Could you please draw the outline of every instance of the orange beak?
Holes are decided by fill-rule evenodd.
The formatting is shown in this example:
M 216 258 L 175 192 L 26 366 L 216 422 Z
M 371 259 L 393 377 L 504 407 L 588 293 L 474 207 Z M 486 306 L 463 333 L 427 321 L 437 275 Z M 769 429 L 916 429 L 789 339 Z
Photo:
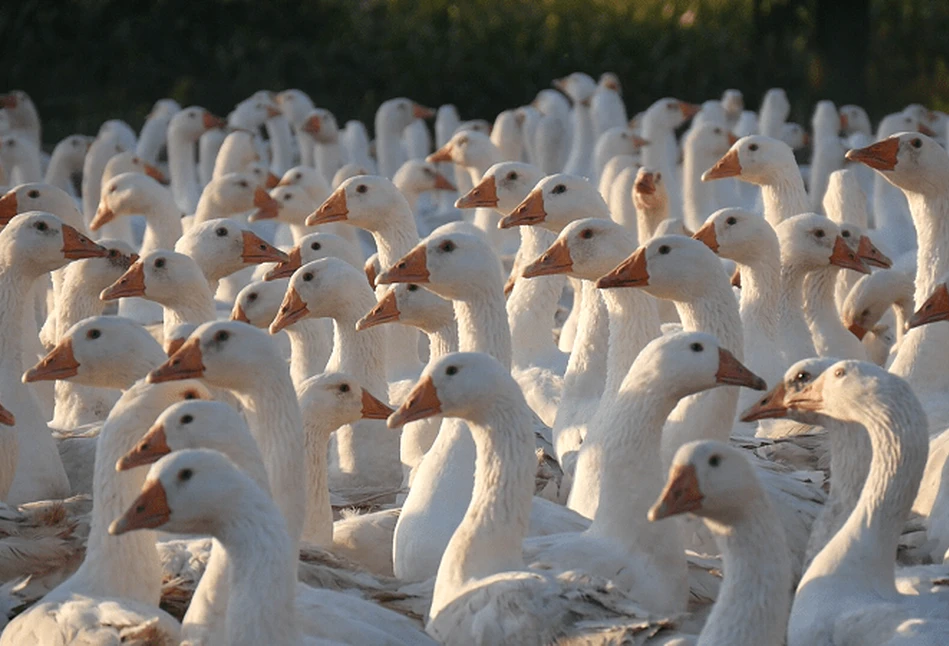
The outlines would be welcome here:
M 138 529 L 151 529 L 159 527 L 167 523 L 170 518 L 171 512 L 168 506 L 166 493 L 160 481 L 152 480 L 146 482 L 140 495 L 123 515 L 112 523 L 109 528 L 109 534 L 116 536 Z
M 274 188 L 279 184 L 280 178 L 273 173 L 269 171 L 265 180 L 265 187 L 269 190 Z
M 869 269 L 857 255 L 847 245 L 842 237 L 838 235 L 835 242 L 832 254 L 830 258 L 830 264 L 850 269 L 866 274 L 870 273 Z
M 918 132 L 925 135 L 929 137 L 936 137 L 937 133 L 923 123 L 920 123 L 917 128 Z
M 317 115 L 313 115 L 304 122 L 301 128 L 304 132 L 314 136 L 319 135 L 321 128 L 321 118 Z
M 728 133 L 727 131 L 727 140 L 730 147 L 734 145 L 738 140 L 739 138 L 733 133 L 729 131 Z
M 460 209 L 477 208 L 495 208 L 498 204 L 498 198 L 496 188 L 495 177 L 492 175 L 483 178 L 481 182 L 467 193 L 456 200 L 455 207 Z
M 279 205 L 269 194 L 263 187 L 257 187 L 254 193 L 253 204 L 257 209 L 255 215 L 255 219 L 272 219 L 278 217 Z
M 65 258 L 73 260 L 102 257 L 108 257 L 109 250 L 97 244 L 69 225 L 62 224 L 62 234 L 63 246 L 61 250 Z
M 291 285 L 286 294 L 276 317 L 269 327 L 270 334 L 275 334 L 289 326 L 306 317 L 309 313 L 306 303 Z
M 152 464 L 171 451 L 168 445 L 163 424 L 157 424 L 151 427 L 146 434 L 134 448 L 116 462 L 115 468 L 117 472 L 125 471 L 137 467 Z
M 346 220 L 349 212 L 348 210 L 345 190 L 339 187 L 314 213 L 308 216 L 305 222 L 307 226 L 312 226 Z
M 786 386 L 784 382 L 780 382 L 760 400 L 742 413 L 740 420 L 747 423 L 764 419 L 781 418 L 787 416 L 788 410 L 784 402 L 786 392 Z
M 740 176 L 742 171 L 737 149 L 732 147 L 724 156 L 702 175 L 702 181 L 709 181 Z
M 23 382 L 28 383 L 66 379 L 77 374 L 80 365 L 75 358 L 71 338 L 66 337 L 38 363 L 23 375 Z
M 669 479 L 658 500 L 648 512 L 648 519 L 653 522 L 675 515 L 700 510 L 704 496 L 700 489 L 695 467 L 691 465 L 673 465 L 670 471 Z
M 597 288 L 632 287 L 639 287 L 648 286 L 649 278 L 645 247 L 641 247 L 609 273 L 597 280 L 596 284 Z
M 382 299 L 363 317 L 356 324 L 356 330 L 360 331 L 386 323 L 398 321 L 401 314 L 398 308 L 397 300 L 394 292 L 390 290 L 386 292 Z
M 401 427 L 407 423 L 431 417 L 441 413 L 441 405 L 433 382 L 429 376 L 423 376 L 410 393 L 406 400 L 387 420 L 388 427 L 393 429 Z
M 18 202 L 15 190 L 10 190 L 0 197 L 0 226 L 6 226 L 12 218 L 18 214 Z
M 523 278 L 530 278 L 547 275 L 564 274 L 571 272 L 573 267 L 569 246 L 565 239 L 558 239 L 538 258 L 523 269 L 522 274 Z
M 243 241 L 242 260 L 245 264 L 257 264 L 269 262 L 283 262 L 289 259 L 288 255 L 267 242 L 249 230 L 242 230 L 242 237 Z
M 280 262 L 265 275 L 265 280 L 270 281 L 282 278 L 288 278 L 292 276 L 294 272 L 302 266 L 301 250 L 299 246 L 294 246 L 284 260 Z
M 241 306 L 240 303 L 235 303 L 234 307 L 231 313 L 230 320 L 243 322 L 249 324 L 250 324 L 250 320 L 246 315 Z
M 107 301 L 128 297 L 140 297 L 146 295 L 146 290 L 144 266 L 141 261 L 135 261 L 120 279 L 108 287 L 100 294 L 100 300 Z
M 209 129 L 223 128 L 227 125 L 225 120 L 207 111 L 202 115 L 204 129 L 211 130 Z
M 634 186 L 634 190 L 638 193 L 646 195 L 651 195 L 655 193 L 656 189 L 654 178 L 654 174 L 651 172 L 643 172 L 636 180 Z
M 431 163 L 446 162 L 452 162 L 452 153 L 453 147 L 450 141 L 433 153 L 432 153 L 426 157 L 426 161 Z
M 699 240 L 714 252 L 718 252 L 719 247 L 714 222 L 710 221 L 704 224 L 701 228 L 692 235 L 693 239 Z
M 384 284 L 413 282 L 418 283 L 429 283 L 430 274 L 427 268 L 427 253 L 425 245 L 418 245 L 410 252 L 390 268 L 377 276 L 376 285 Z
M 859 324 L 855 322 L 849 325 L 847 329 L 859 340 L 862 341 L 867 333 L 869 331 Z
M 680 101 L 679 104 L 679 108 L 685 120 L 691 119 L 693 117 L 701 110 L 701 106 L 696 104 L 692 104 Z
M 114 212 L 107 206 L 104 200 L 100 200 L 99 204 L 94 217 L 89 226 L 89 228 L 92 232 L 97 230 L 106 224 L 114 220 L 116 216 Z
M 143 167 L 145 174 L 162 184 L 168 184 L 168 181 L 164 174 L 156 167 L 146 162 L 143 162 Z
M 457 190 L 454 184 L 451 182 L 440 173 L 436 172 L 434 179 L 434 186 L 435 190 L 457 191 Z
M 859 240 L 857 252 L 859 259 L 868 265 L 883 268 L 890 268 L 892 265 L 892 261 L 876 247 L 866 235 L 862 235 Z
M 420 119 L 430 119 L 436 116 L 436 112 L 431 108 L 423 106 L 417 103 L 413 103 L 413 117 Z
M 862 163 L 878 171 L 893 171 L 898 163 L 899 138 L 894 136 L 882 140 L 862 149 L 851 149 L 845 155 L 848 160 Z
M 0 424 L 11 426 L 15 426 L 15 417 L 13 413 L 4 407 L 0 405 Z
M 362 406 L 361 413 L 363 419 L 386 419 L 395 412 L 386 404 L 375 397 L 365 389 L 362 389 Z
M 544 204 L 544 199 L 542 191 L 534 188 L 528 195 L 510 214 L 502 218 L 499 222 L 499 228 L 508 228 L 516 226 L 534 225 L 544 221 L 547 216 Z
M 849 126 L 849 120 L 846 114 L 842 113 L 840 115 L 840 129 L 845 132 Z
M 173 352 L 167 361 L 149 373 L 147 377 L 148 383 L 161 383 L 170 381 L 203 377 L 205 370 L 199 338 L 188 338 L 179 348 Z
M 716 383 L 723 385 L 742 386 L 757 390 L 766 390 L 766 384 L 764 380 L 752 372 L 732 355 L 731 353 L 723 348 L 719 348 L 719 366 L 716 376 Z
M 914 314 L 908 324 L 909 329 L 936 322 L 949 320 L 949 290 L 945 284 L 940 284 L 933 293 Z
M 740 289 L 742 285 L 741 282 L 741 276 L 740 269 L 736 267 L 735 271 L 731 277 L 730 282 L 731 285 Z

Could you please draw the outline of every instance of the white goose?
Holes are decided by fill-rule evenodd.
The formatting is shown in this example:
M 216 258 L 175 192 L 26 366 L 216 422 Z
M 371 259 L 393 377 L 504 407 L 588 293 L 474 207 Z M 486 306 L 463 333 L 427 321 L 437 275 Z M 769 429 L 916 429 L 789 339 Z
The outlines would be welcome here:
M 734 187 L 728 185 L 727 179 L 712 185 L 702 182 L 701 175 L 717 162 L 737 140 L 733 134 L 720 125 L 710 123 L 690 128 L 683 141 L 683 193 L 684 219 L 687 226 L 694 231 L 700 227 L 708 216 L 723 207 L 737 205 Z M 725 195 L 730 188 L 733 195 Z M 723 200 L 730 198 L 729 203 Z
M 906 331 L 908 323 L 913 313 L 913 295 L 914 291 L 913 276 L 898 268 L 877 270 L 871 274 L 860 278 L 848 295 L 840 311 L 842 324 L 867 347 L 868 342 L 875 336 L 879 336 L 884 331 L 877 327 L 884 315 L 892 309 L 894 316 L 894 348 L 898 348 Z M 888 355 L 872 358 L 877 363 L 884 366 L 887 361 Z M 866 349 L 870 357 L 870 348 Z
M 404 98 L 394 98 L 383 102 L 378 109 L 375 116 L 376 152 L 379 174 L 384 177 L 392 178 L 405 160 L 401 148 L 401 137 L 403 129 L 411 123 L 415 118 L 427 119 L 435 116 L 434 111 Z
M 622 99 L 622 88 L 619 79 L 615 73 L 605 71 L 600 77 L 595 91 L 590 102 L 590 106 L 594 137 L 597 139 L 610 128 L 619 127 L 625 127 L 629 120 L 627 116 L 626 108 Z
M 681 187 L 678 177 L 677 161 L 678 157 L 675 134 L 674 130 L 693 117 L 700 110 L 699 106 L 670 98 L 664 98 L 656 101 L 646 110 L 642 118 L 642 136 L 651 143 L 643 149 L 642 158 L 643 165 L 661 173 L 666 179 L 670 200 L 671 218 L 681 218 Z
M 65 191 L 73 197 L 77 197 L 72 177 L 82 171 L 85 156 L 93 139 L 83 135 L 70 135 L 59 142 L 53 150 L 43 181 Z
M 196 155 L 196 144 L 204 133 L 211 129 L 222 128 L 226 123 L 200 106 L 191 106 L 180 111 L 171 118 L 168 125 L 167 141 L 169 172 L 172 192 L 179 209 L 188 215 L 196 210 L 201 191 L 198 181 Z

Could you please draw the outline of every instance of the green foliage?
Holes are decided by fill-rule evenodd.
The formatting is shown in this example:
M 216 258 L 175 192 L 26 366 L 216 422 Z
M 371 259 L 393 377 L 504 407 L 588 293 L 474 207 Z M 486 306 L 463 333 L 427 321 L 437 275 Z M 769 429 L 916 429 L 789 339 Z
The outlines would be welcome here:
M 949 108 L 949 1 L 942 0 L 835 0 L 837 7 L 852 7 L 857 14 L 869 7 L 870 29 L 856 34 L 847 21 L 821 32 L 819 0 L 196 0 L 151 0 L 146 3 L 112 0 L 17 0 L 0 6 L 0 59 L 7 72 L 4 85 L 29 91 L 43 115 L 48 145 L 71 132 L 94 133 L 102 121 L 119 116 L 138 128 L 156 98 L 172 96 L 184 105 L 199 104 L 221 113 L 260 88 L 306 90 L 318 105 L 334 111 L 341 122 L 354 117 L 371 124 L 376 105 L 399 94 L 430 105 L 455 102 L 464 118 L 491 117 L 500 110 L 527 102 L 554 78 L 579 69 L 595 75 L 608 70 L 619 74 L 631 113 L 641 110 L 658 97 L 675 96 L 695 101 L 717 96 L 728 87 L 741 88 L 752 107 L 767 87 L 784 86 L 795 105 L 792 117 L 807 124 L 811 105 L 820 98 L 863 102 L 875 117 L 914 101 Z M 836 56 L 862 37 L 866 42 L 865 77 L 838 73 Z

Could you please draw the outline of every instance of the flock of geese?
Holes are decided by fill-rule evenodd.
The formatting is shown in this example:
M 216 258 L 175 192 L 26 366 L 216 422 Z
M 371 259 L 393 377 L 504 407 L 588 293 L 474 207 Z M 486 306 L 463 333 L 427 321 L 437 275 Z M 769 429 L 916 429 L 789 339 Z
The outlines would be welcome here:
M 104 123 L 95 137 L 71 135 L 44 153 L 38 109 L 22 90 L 0 97 L 0 507 L 0 646 L 414 644 L 487 645 L 602 644 L 736 646 L 940 645 L 949 642 L 949 431 L 949 189 L 949 115 L 914 104 L 880 119 L 875 134 L 862 107 L 818 102 L 809 129 L 790 122 L 786 92 L 770 89 L 754 113 L 736 89 L 698 105 L 664 97 L 629 119 L 616 75 L 573 73 L 492 121 L 462 120 L 453 104 L 433 110 L 401 97 L 380 104 L 373 127 L 338 120 L 301 90 L 255 93 L 223 119 L 202 108 L 159 99 L 138 133 L 120 119 Z

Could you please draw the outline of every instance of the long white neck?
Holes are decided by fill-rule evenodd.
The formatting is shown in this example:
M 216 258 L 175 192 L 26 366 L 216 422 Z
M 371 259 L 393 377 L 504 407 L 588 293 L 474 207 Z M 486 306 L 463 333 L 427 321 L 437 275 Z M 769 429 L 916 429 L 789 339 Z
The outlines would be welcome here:
M 293 140 L 289 122 L 286 117 L 281 115 L 269 118 L 265 124 L 271 149 L 271 171 L 279 177 L 293 166 Z
M 351 375 L 372 393 L 387 393 L 386 369 L 387 349 L 385 343 L 385 329 L 376 327 L 361 331 L 355 329 L 356 321 L 374 306 L 375 300 L 369 290 L 359 290 L 359 293 L 350 294 L 349 300 L 344 307 L 337 311 L 334 321 L 334 347 L 325 369 L 332 372 L 345 372 Z
M 216 317 L 215 305 L 209 285 L 205 280 L 195 281 L 186 289 L 180 290 L 175 296 L 175 300 L 162 303 L 163 311 L 163 329 L 165 338 L 171 338 L 175 327 L 182 324 L 190 324 L 199 325 L 206 322 L 213 321 Z
M 632 196 L 633 188 L 635 184 L 636 174 L 635 168 L 631 167 L 620 172 L 615 179 L 610 190 L 610 198 L 609 203 L 611 218 L 626 229 L 632 236 L 632 240 L 639 240 L 639 233 L 638 214 Z
M 776 337 L 779 323 L 779 304 L 781 289 L 781 273 L 780 254 L 776 246 L 774 252 L 761 254 L 748 264 L 739 264 L 742 281 L 742 285 L 739 306 L 743 326 L 746 330 L 753 325 L 759 329 L 765 338 L 774 341 Z
M 558 408 L 554 424 L 555 436 L 559 430 L 567 427 L 575 420 L 577 408 L 573 403 L 597 397 L 603 393 L 607 371 L 607 360 L 609 337 L 609 317 L 603 297 L 592 281 L 582 280 L 580 284 L 581 308 L 577 325 L 576 337 L 570 355 L 564 377 L 561 404 Z
M 333 540 L 333 513 L 330 496 L 327 459 L 331 434 L 341 425 L 322 415 L 314 415 L 307 418 L 304 428 L 307 478 L 307 498 L 306 513 L 302 538 L 304 542 L 320 547 L 331 547 Z
M 604 403 L 609 403 L 617 393 L 635 359 L 644 347 L 661 333 L 657 302 L 655 298 L 639 289 L 618 288 L 602 291 L 609 317 L 609 352 L 607 358 L 607 368 L 606 385 L 604 389 Z
M 459 350 L 465 352 L 482 352 L 491 355 L 510 370 L 512 359 L 511 337 L 502 289 L 501 285 L 484 286 L 472 284 L 470 293 L 465 301 L 457 300 L 453 301 L 458 329 L 458 342 Z
M 287 335 L 290 342 L 291 354 L 290 369 L 293 382 L 298 388 L 308 378 L 324 371 L 329 357 L 333 349 L 333 336 L 327 320 L 323 319 L 305 319 L 287 328 Z
M 810 329 L 818 356 L 833 356 L 848 359 L 866 360 L 866 353 L 864 347 L 856 337 L 843 327 L 835 300 L 835 289 L 840 267 L 832 266 L 811 273 L 805 278 L 804 289 L 804 315 Z
M 784 643 L 791 601 L 791 564 L 780 519 L 764 493 L 759 489 L 756 495 L 743 502 L 742 512 L 726 524 L 710 519 L 705 520 L 722 552 L 725 576 L 714 607 L 698 639 L 698 646 L 716 646 L 724 644 L 735 646 L 753 646 Z
M 593 125 L 589 106 L 577 101 L 572 112 L 573 132 L 572 143 L 564 172 L 578 175 L 592 179 L 592 169 L 591 165 L 594 145 Z
M 637 208 L 637 229 L 639 237 L 639 244 L 644 245 L 653 237 L 659 225 L 669 217 L 669 207 L 668 202 L 661 202 L 659 205 L 651 206 L 641 209 Z
M 175 242 L 182 236 L 181 214 L 174 201 L 164 200 L 149 201 L 149 207 L 143 214 L 146 220 L 146 227 L 141 247 L 140 254 L 144 255 L 156 249 L 174 249 Z
M 457 326 L 453 320 L 451 322 L 441 327 L 426 332 L 429 342 L 429 361 L 431 362 L 447 354 L 458 350 L 458 337 Z
M 778 338 L 781 342 L 785 366 L 802 359 L 817 355 L 810 332 L 803 314 L 803 285 L 806 272 L 796 267 L 784 266 L 781 270 L 781 289 L 778 307 L 779 316 L 778 331 Z
M 385 115 L 380 115 L 375 121 L 376 139 L 376 152 L 379 174 L 390 179 L 394 176 L 404 161 L 404 155 L 401 145 L 401 129 L 392 126 Z
M 718 180 L 714 182 L 703 182 L 700 176 L 717 162 L 717 156 L 709 154 L 699 147 L 688 143 L 684 146 L 683 169 L 683 202 L 685 222 L 688 227 L 694 231 L 701 227 L 706 217 L 717 210 L 719 206 L 717 184 L 723 180 Z
M 72 180 L 72 174 L 82 170 L 81 164 L 77 165 L 70 165 L 68 158 L 69 151 L 64 147 L 57 146 L 52 153 L 45 175 L 44 182 L 55 186 L 65 191 L 71 195 L 75 196 L 75 191 Z
M 328 182 L 332 182 L 333 177 L 342 165 L 342 157 L 340 144 L 336 142 L 327 143 L 317 143 L 314 147 L 313 153 L 315 167 L 319 169 Z
M 176 203 L 184 212 L 189 214 L 194 212 L 198 204 L 201 192 L 198 184 L 195 142 L 180 131 L 170 129 L 168 133 L 168 160 L 171 188 Z
M 761 185 L 761 192 L 766 220 L 774 227 L 793 216 L 810 211 L 809 203 L 802 177 L 796 168 L 788 168 L 784 172 L 780 172 L 767 183 Z
M 716 280 L 700 297 L 687 301 L 676 301 L 675 303 L 684 331 L 696 331 L 711 334 L 717 338 L 721 346 L 733 354 L 739 361 L 743 360 L 743 338 L 741 320 L 737 305 L 728 283 L 723 276 L 721 280 Z
M 433 618 L 471 583 L 500 572 L 523 569 L 522 544 L 529 527 L 536 462 L 530 412 L 519 393 L 513 393 L 511 397 L 503 396 L 493 402 L 480 424 L 469 423 L 476 447 L 474 490 L 466 514 L 447 545 L 438 569 L 430 614 Z
M 511 333 L 514 366 L 520 368 L 541 364 L 560 352 L 553 340 L 552 328 L 560 297 L 567 279 L 561 274 L 527 279 L 522 278 L 516 281 L 506 304 L 507 315 Z M 521 246 L 527 258 L 533 259 L 539 257 L 555 240 L 553 233 L 533 226 L 521 227 Z

